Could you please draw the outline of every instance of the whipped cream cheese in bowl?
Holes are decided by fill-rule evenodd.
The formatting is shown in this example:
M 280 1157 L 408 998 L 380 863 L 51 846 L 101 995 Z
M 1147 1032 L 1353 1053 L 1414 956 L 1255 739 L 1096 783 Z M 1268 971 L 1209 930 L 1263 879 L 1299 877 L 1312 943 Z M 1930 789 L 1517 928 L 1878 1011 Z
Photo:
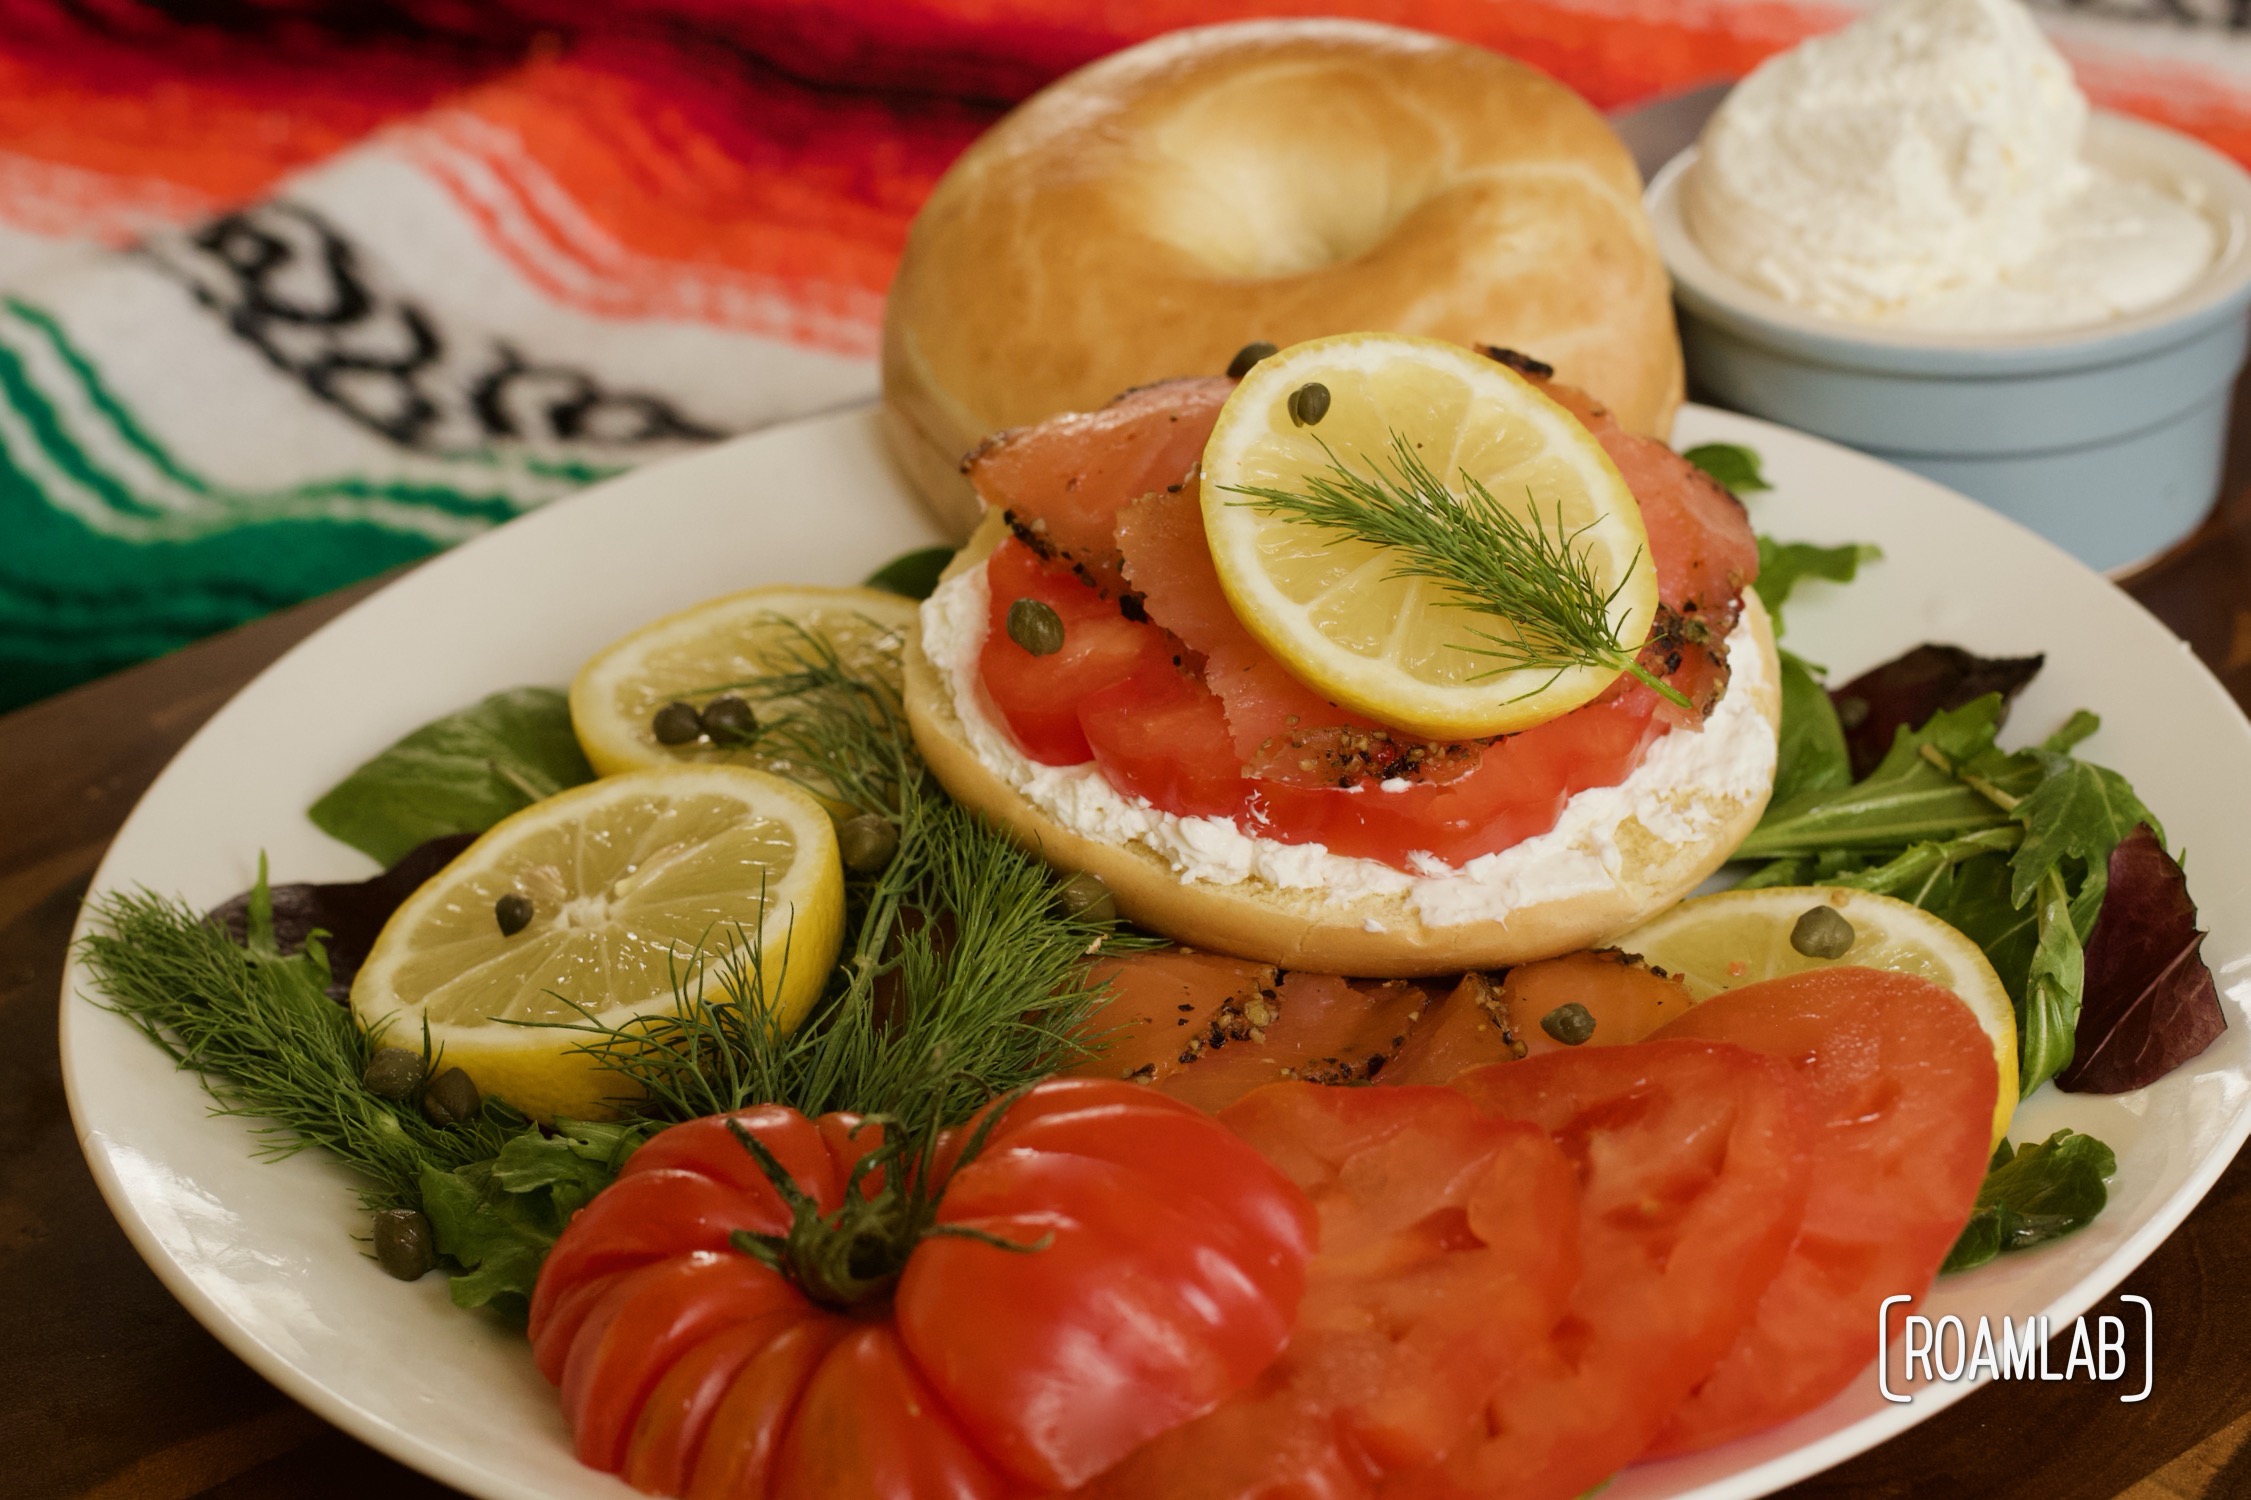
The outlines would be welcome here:
M 1851 26 L 1770 60 L 1730 93 L 1698 143 L 1657 174 L 1648 196 L 1660 246 L 1674 277 L 1692 382 L 1709 398 L 1863 448 L 1950 485 L 2048 534 L 2094 566 L 2117 571 L 2154 556 L 2195 528 L 2217 493 L 2231 383 L 2243 360 L 2251 286 L 2251 178 L 2226 158 L 2171 130 L 2090 110 L 2063 61 L 2017 0 L 1890 0 Z

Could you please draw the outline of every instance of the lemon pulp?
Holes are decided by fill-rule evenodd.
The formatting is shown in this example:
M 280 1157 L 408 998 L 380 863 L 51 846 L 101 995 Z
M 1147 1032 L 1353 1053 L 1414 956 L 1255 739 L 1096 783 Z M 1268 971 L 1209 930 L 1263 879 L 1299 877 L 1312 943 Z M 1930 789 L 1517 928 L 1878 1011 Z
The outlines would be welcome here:
M 918 606 L 904 597 L 872 589 L 781 586 L 747 590 L 701 603 L 643 627 L 602 649 L 580 669 L 569 692 L 573 727 L 590 764 L 601 775 L 668 764 L 735 764 L 787 773 L 795 769 L 760 747 L 726 748 L 704 741 L 669 747 L 657 741 L 653 726 L 657 712 L 671 702 L 684 701 L 698 708 L 751 679 L 792 669 L 804 652 L 804 632 L 827 642 L 848 669 L 880 675 L 897 685 L 906 640 Z M 762 717 L 787 713 L 788 699 L 752 697 L 752 709 Z
M 532 805 L 495 826 L 401 906 L 385 926 L 351 989 L 355 1015 L 395 1045 L 418 1046 L 424 1025 L 448 1064 L 464 1067 L 482 1090 L 535 1115 L 599 1116 L 623 1091 L 624 1079 L 581 1050 L 587 1033 L 559 1028 L 593 1020 L 611 1027 L 676 1008 L 676 982 L 693 993 L 698 973 L 715 999 L 723 956 L 758 957 L 763 1004 L 779 1028 L 794 1027 L 820 992 L 840 942 L 843 917 L 841 868 L 831 821 L 817 800 L 778 778 L 746 767 L 666 767 L 607 778 Z M 529 900 L 532 918 L 519 932 L 502 932 L 495 905 L 511 893 Z

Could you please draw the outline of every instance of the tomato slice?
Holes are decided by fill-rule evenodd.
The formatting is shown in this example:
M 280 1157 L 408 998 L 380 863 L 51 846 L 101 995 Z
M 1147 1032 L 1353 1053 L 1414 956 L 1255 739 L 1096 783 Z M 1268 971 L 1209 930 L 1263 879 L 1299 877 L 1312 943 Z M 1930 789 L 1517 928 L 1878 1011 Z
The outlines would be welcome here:
M 990 600 L 987 634 L 980 655 L 980 672 L 988 694 L 1025 753 L 1034 760 L 1053 765 L 1080 765 L 1094 756 L 1077 716 L 1080 702 L 1137 672 L 1170 672 L 1176 647 L 1162 629 L 1122 616 L 1119 606 L 1073 575 L 1066 566 L 1047 562 L 1021 541 L 1009 537 L 998 546 L 987 563 Z M 1039 657 L 1011 639 L 1006 626 L 1011 605 L 1027 598 L 1051 607 L 1064 625 L 1061 649 Z
M 1543 1130 L 1483 1115 L 1462 1096 L 1446 1089 L 1349 1089 L 1285 1082 L 1249 1094 L 1221 1115 L 1306 1191 L 1319 1214 L 1321 1242 L 1288 1351 L 1257 1383 L 1210 1415 L 1161 1436 L 1097 1479 L 1084 1493 L 1108 1500 L 1234 1500 L 1369 1496 L 1387 1472 L 1430 1463 L 1456 1441 L 1495 1382 L 1541 1344 L 1565 1305 L 1576 1271 L 1577 1188 L 1571 1164 Z
M 1473 1069 L 1452 1084 L 1487 1113 L 1546 1129 L 1578 1167 L 1580 1274 L 1564 1319 L 1535 1355 L 1493 1388 L 1481 1421 L 1441 1464 L 1394 1480 L 1385 1493 L 1402 1497 L 1475 1496 L 1483 1500 L 1569 1500 L 1634 1459 L 1740 1335 L 1785 1259 L 1804 1210 L 1809 1162 L 1805 1105 L 1787 1067 L 1740 1046 L 1683 1039 L 1616 1048 L 1577 1050 Z
M 1658 1036 L 1703 1038 L 1748 1046 L 1792 1066 L 1814 1110 L 1812 1186 L 1797 1239 L 1750 1325 L 1707 1380 L 1667 1423 L 1651 1452 L 1670 1455 L 1708 1447 L 1809 1411 L 1845 1388 L 1878 1352 L 1880 1302 L 1891 1293 L 1923 1293 L 1966 1223 L 1986 1169 L 1997 1074 L 1991 1042 L 1968 1008 L 1946 990 L 1913 976 L 1842 966 L 1766 981 L 1717 996 L 1666 1026 Z
M 1089 753 L 1114 788 L 1181 816 L 1232 817 L 1242 810 L 1252 785 L 1243 777 L 1219 700 L 1167 657 L 1147 657 L 1136 671 L 1078 700 L 1077 721 Z

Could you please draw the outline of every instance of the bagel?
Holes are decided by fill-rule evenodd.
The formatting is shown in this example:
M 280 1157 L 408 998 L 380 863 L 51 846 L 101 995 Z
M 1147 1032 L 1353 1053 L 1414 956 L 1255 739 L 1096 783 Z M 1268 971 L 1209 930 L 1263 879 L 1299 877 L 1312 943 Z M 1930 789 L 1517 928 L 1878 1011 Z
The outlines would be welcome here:
M 937 514 L 965 536 L 978 514 L 959 461 L 985 435 L 1070 410 L 1092 410 L 1120 391 L 1186 372 L 1221 373 L 1241 346 L 1374 328 L 1524 350 L 1604 401 L 1631 432 L 1665 438 L 1684 389 L 1669 292 L 1630 155 L 1600 116 L 1576 94 L 1538 71 L 1485 50 L 1405 29 L 1351 21 L 1257 21 L 1177 31 L 1079 69 L 1030 99 L 985 134 L 945 173 L 913 224 L 886 307 L 882 361 L 887 436 L 896 458 Z
M 1676 730 L 1659 740 L 1623 788 L 1586 791 L 1571 801 L 1555 831 L 1488 857 L 1497 881 L 1464 885 L 1481 866 L 1423 883 L 1370 860 L 1342 861 L 1302 846 L 1273 846 L 1301 872 L 1292 884 L 1256 872 L 1224 882 L 1182 878 L 1178 847 L 1137 835 L 1092 834 L 1057 813 L 1084 806 L 1096 768 L 1034 768 L 1016 753 L 984 697 L 975 666 L 987 619 L 983 564 L 1007 529 L 997 512 L 980 525 L 923 608 L 905 658 L 905 705 L 917 747 L 947 791 L 1055 865 L 1102 878 L 1123 916 L 1191 947 L 1292 967 L 1370 977 L 1408 977 L 1507 966 L 1599 944 L 1673 904 L 1719 867 L 1759 820 L 1771 791 L 1780 711 L 1778 665 L 1771 625 L 1755 593 L 1744 594 L 1742 619 L 1728 639 L 1732 678 L 1704 731 Z M 1702 775 L 1672 763 L 1692 760 L 1704 734 L 1737 749 L 1725 775 Z M 1408 890 L 1341 891 L 1326 871 L 1342 871 Z M 1621 815 L 1574 824 L 1572 813 L 1605 796 Z M 1139 805 L 1162 828 L 1220 820 L 1173 820 Z M 1309 878 L 1303 867 L 1330 860 Z

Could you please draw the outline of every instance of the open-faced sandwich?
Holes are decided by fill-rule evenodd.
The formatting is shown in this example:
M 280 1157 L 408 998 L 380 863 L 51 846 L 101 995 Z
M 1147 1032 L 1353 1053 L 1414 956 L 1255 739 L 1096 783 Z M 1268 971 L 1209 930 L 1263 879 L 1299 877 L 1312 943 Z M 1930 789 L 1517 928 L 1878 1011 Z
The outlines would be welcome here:
M 1179 941 L 1260 960 L 1365 975 L 1415 975 L 1505 965 L 1599 942 L 1675 901 L 1720 865 L 1764 810 L 1776 767 L 1777 673 L 1771 629 L 1753 593 L 1758 548 L 1740 503 L 1663 444 L 1625 432 L 1599 403 L 1524 356 L 1396 335 L 1348 335 L 1249 355 L 1242 378 L 1181 379 L 1129 392 L 1108 407 L 993 436 L 964 463 L 987 514 L 923 610 L 906 686 L 918 746 L 949 791 L 1064 866 L 1100 877 L 1126 916 Z

